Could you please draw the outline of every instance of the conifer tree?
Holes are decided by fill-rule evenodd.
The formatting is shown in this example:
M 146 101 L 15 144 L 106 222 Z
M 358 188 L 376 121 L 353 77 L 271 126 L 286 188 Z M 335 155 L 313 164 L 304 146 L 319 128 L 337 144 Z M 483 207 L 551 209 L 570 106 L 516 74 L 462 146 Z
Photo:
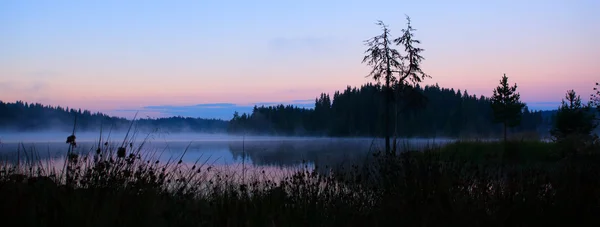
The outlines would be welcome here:
M 520 101 L 520 94 L 516 92 L 517 88 L 517 84 L 515 82 L 514 86 L 509 86 L 508 77 L 504 74 L 502 78 L 498 87 L 494 89 L 492 98 L 491 99 L 491 105 L 493 112 L 494 122 L 501 123 L 503 124 L 503 138 L 506 143 L 507 139 L 507 128 L 511 128 L 520 125 L 522 114 L 522 110 L 525 105 Z
M 363 57 L 362 62 L 372 67 L 372 69 L 368 76 L 373 78 L 379 84 L 382 77 L 386 83 L 383 87 L 384 101 L 383 125 L 384 123 L 385 148 L 386 154 L 390 154 L 390 110 L 389 106 L 392 94 L 391 86 L 396 80 L 392 73 L 402 70 L 402 57 L 398 51 L 392 47 L 393 38 L 391 37 L 389 27 L 383 22 L 379 20 L 376 24 L 382 28 L 382 33 L 364 42 L 369 47 L 365 52 L 367 55 Z
M 597 114 L 600 114 L 600 83 L 595 83 L 596 87 L 593 88 L 593 92 L 594 91 L 591 95 L 591 105 L 596 108 L 596 109 L 599 113 Z
M 586 145 L 586 143 L 594 140 L 593 131 L 597 126 L 595 119 L 595 114 L 590 107 L 592 107 L 591 103 L 587 105 L 583 104 L 579 95 L 578 96 L 574 90 L 569 90 L 562 101 L 562 103 L 555 116 L 553 127 L 550 132 L 554 140 L 559 143 L 567 146 L 565 148 L 575 151 L 578 146 Z

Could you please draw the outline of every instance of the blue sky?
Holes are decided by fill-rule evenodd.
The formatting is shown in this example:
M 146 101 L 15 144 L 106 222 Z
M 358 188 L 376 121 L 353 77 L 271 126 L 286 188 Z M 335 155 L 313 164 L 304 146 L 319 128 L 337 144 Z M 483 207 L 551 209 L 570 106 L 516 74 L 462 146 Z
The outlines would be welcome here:
M 147 106 L 137 109 L 123 109 L 115 110 L 116 113 L 123 112 L 131 114 L 137 113 L 141 117 L 166 117 L 175 116 L 198 117 L 216 119 L 230 120 L 233 116 L 233 112 L 238 112 L 240 115 L 245 113 L 247 114 L 251 114 L 254 106 L 273 106 L 280 105 L 282 102 L 263 102 L 259 103 L 246 104 L 224 103 L 214 103 L 191 105 L 186 105 L 174 106 L 170 105 L 156 106 Z M 311 109 L 314 108 L 314 100 L 293 100 L 289 102 L 283 102 L 287 105 L 293 105 L 302 108 L 307 108 Z
M 522 98 L 534 109 L 544 109 L 559 103 L 568 89 L 574 89 L 584 97 L 588 97 L 594 82 L 600 80 L 600 46 L 597 42 L 600 38 L 600 1 L 580 0 L 477 1 L 473 0 L 451 1 L 436 0 L 422 1 L 386 0 L 358 1 L 349 0 L 259 1 L 158 1 L 146 0 L 64 1 L 5 0 L 0 2 L 0 79 L 0 101 L 23 101 L 77 107 L 124 116 L 132 116 L 131 110 L 142 110 L 160 116 L 179 113 L 208 117 L 245 109 L 255 103 L 290 103 L 294 100 L 313 100 L 322 92 L 330 93 L 369 82 L 365 76 L 369 69 L 361 63 L 365 48 L 362 41 L 380 33 L 375 20 L 382 20 L 389 24 L 394 36 L 403 28 L 405 14 L 410 15 L 425 50 L 423 69 L 433 77 L 423 83 L 468 90 L 470 94 L 490 95 L 503 73 L 518 84 Z M 226 103 L 235 104 L 215 109 L 197 104 Z

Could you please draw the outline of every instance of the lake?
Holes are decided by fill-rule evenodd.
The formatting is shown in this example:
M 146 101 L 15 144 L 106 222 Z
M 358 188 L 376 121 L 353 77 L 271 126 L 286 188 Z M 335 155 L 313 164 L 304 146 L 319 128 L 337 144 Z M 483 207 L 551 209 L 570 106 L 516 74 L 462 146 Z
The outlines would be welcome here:
M 233 169 L 242 165 L 246 168 L 252 168 L 258 171 L 286 171 L 300 167 L 331 167 L 363 161 L 372 153 L 384 149 L 383 139 L 363 138 L 342 138 L 239 136 L 204 134 L 149 134 L 145 135 L 137 134 L 131 139 L 124 142 L 125 133 L 118 133 L 104 136 L 99 146 L 119 147 L 124 143 L 128 151 L 140 149 L 143 157 L 157 159 L 163 162 L 176 162 L 181 159 L 184 164 L 191 165 L 218 166 Z M 62 163 L 68 150 L 69 145 L 65 143 L 67 134 L 63 133 L 7 134 L 0 134 L 0 158 L 11 163 L 16 163 L 18 159 L 23 163 L 29 160 L 33 160 L 45 162 Z M 77 135 L 77 146 L 74 151 L 81 154 L 93 153 L 98 146 L 99 134 L 88 134 L 82 133 Z M 441 145 L 453 141 L 446 139 L 406 139 L 399 141 L 399 146 L 419 149 L 429 146 Z M 103 144 L 106 140 L 110 141 L 108 145 Z M 63 135 L 64 139 L 55 135 Z

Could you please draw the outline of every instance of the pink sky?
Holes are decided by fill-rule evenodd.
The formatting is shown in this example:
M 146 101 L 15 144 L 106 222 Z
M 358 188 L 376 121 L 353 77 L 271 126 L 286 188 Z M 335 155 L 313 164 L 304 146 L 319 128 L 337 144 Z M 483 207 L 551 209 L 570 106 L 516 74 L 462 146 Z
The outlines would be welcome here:
M 523 102 L 559 102 L 568 89 L 575 89 L 586 101 L 595 82 L 600 82 L 600 25 L 600 16 L 593 9 L 600 9 L 600 3 L 590 0 L 569 4 L 562 1 L 492 1 L 488 4 L 472 1 L 459 1 L 455 4 L 435 8 L 435 4 L 386 1 L 390 9 L 379 11 L 368 4 L 345 0 L 337 4 L 308 1 L 300 5 L 257 3 L 255 11 L 247 11 L 215 2 L 205 5 L 190 2 L 180 6 L 149 3 L 140 9 L 133 3 L 108 2 L 93 5 L 71 2 L 29 4 L 18 1 L 3 1 L 0 6 L 0 29 L 5 32 L 0 44 L 0 100 L 9 102 L 20 100 L 109 112 L 120 109 L 133 109 L 151 105 L 191 105 L 205 103 L 231 103 L 242 104 L 313 99 L 323 92 L 332 93 L 349 85 L 358 86 L 372 80 L 364 77 L 369 69 L 361 63 L 364 49 L 362 41 L 380 33 L 374 21 L 381 18 L 390 25 L 394 36 L 404 25 L 404 12 L 411 16 L 426 57 L 422 69 L 433 77 L 423 83 L 468 90 L 470 94 L 489 96 L 504 72 L 512 83 L 518 83 Z M 400 14 L 390 8 L 404 8 Z M 335 9 L 337 14 L 327 13 Z

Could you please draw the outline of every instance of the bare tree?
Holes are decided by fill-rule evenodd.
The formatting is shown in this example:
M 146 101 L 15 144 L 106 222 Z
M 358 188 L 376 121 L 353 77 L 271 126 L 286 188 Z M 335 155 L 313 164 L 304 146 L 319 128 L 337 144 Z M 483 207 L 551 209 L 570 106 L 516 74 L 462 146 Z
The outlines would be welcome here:
M 392 39 L 388 26 L 381 21 L 376 24 L 383 29 L 383 33 L 370 39 L 365 42 L 368 48 L 362 62 L 372 67 L 371 71 L 367 77 L 371 77 L 379 83 L 382 78 L 386 81 L 383 87 L 384 101 L 384 123 L 386 154 L 391 154 L 390 145 L 390 102 L 396 93 L 395 112 L 395 124 L 397 127 L 398 108 L 397 104 L 400 98 L 413 98 L 417 97 L 420 101 L 424 100 L 424 96 L 415 95 L 414 92 L 400 92 L 403 91 L 414 91 L 414 86 L 429 76 L 422 71 L 420 65 L 424 57 L 420 54 L 425 50 L 415 46 L 421 42 L 413 37 L 415 29 L 412 27 L 410 17 L 406 16 L 407 22 L 407 27 L 402 30 L 402 36 L 398 38 Z M 394 44 L 403 47 L 405 56 L 391 46 Z M 410 94 L 409 97 L 402 96 L 399 94 Z M 398 79 L 393 75 L 398 73 Z M 395 133 L 397 136 L 397 128 L 395 128 Z M 394 90 L 398 91 L 394 94 Z
M 404 55 L 401 56 L 401 67 L 399 72 L 399 78 L 397 81 L 396 88 L 395 113 L 396 111 L 395 118 L 397 119 L 399 114 L 398 107 L 398 102 L 402 100 L 408 101 L 413 104 L 412 107 L 422 107 L 427 98 L 415 91 L 414 87 L 419 83 L 426 78 L 432 78 L 428 74 L 424 73 L 421 68 L 421 63 L 425 58 L 420 54 L 425 50 L 416 46 L 422 42 L 414 38 L 414 31 L 417 31 L 412 26 L 410 17 L 406 16 L 407 23 L 406 28 L 402 29 L 402 36 L 393 40 L 396 45 L 401 46 L 404 50 Z M 396 128 L 395 133 L 394 145 L 396 145 L 397 129 L 397 122 L 395 125 Z
M 385 146 L 386 154 L 390 154 L 390 111 L 389 104 L 391 99 L 392 91 L 391 86 L 396 80 L 392 73 L 401 71 L 403 67 L 402 62 L 402 57 L 398 51 L 392 47 L 392 40 L 388 26 L 383 21 L 379 21 L 375 24 L 382 28 L 383 32 L 379 35 L 365 41 L 365 45 L 369 47 L 365 52 L 366 54 L 362 61 L 373 68 L 367 77 L 371 77 L 379 84 L 382 77 L 385 81 L 385 85 L 383 86 L 384 102 L 384 124 Z
M 421 43 L 420 41 L 414 38 L 414 31 L 417 31 L 412 26 L 410 17 L 406 16 L 407 23 L 407 27 L 404 29 L 402 29 L 402 36 L 393 40 L 395 44 L 403 47 L 406 55 L 401 58 L 403 64 L 400 71 L 400 77 L 397 82 L 402 86 L 408 84 L 409 81 L 412 85 L 416 85 L 426 78 L 432 78 L 427 74 L 425 74 L 422 70 L 420 66 L 424 58 L 421 54 L 424 50 L 424 49 L 415 46 Z

